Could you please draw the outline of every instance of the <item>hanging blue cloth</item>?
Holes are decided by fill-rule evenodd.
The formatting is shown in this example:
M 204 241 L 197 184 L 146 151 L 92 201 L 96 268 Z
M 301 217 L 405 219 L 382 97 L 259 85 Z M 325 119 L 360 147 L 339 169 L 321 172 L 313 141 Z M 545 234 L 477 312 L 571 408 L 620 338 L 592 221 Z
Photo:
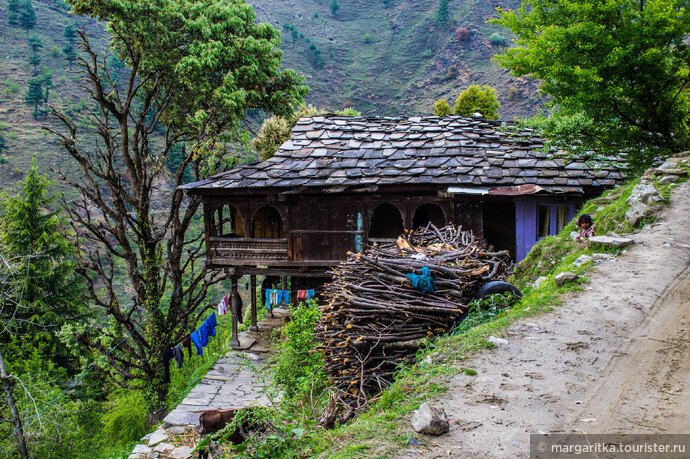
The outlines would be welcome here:
M 285 305 L 289 305 L 290 303 L 290 291 L 284 290 L 282 292 L 281 290 L 282 296 L 282 300 L 284 301 Z
M 413 273 L 409 273 L 406 275 L 407 279 L 411 281 L 412 288 L 419 290 L 423 293 L 433 293 L 436 289 L 434 282 L 430 274 L 430 269 L 427 267 L 421 267 L 421 276 Z
M 313 289 L 308 289 L 306 292 L 306 298 L 308 302 L 311 298 L 311 297 L 315 296 L 315 290 Z
M 190 338 L 196 349 L 197 353 L 197 355 L 202 356 L 203 356 L 203 347 L 201 343 L 201 338 L 199 332 L 199 328 L 192 333 L 190 334 Z
M 211 317 L 210 315 L 202 325 L 202 327 L 205 327 L 208 336 L 215 336 L 216 334 L 215 329 L 217 325 L 216 316 L 215 317 L 215 312 L 212 312 Z

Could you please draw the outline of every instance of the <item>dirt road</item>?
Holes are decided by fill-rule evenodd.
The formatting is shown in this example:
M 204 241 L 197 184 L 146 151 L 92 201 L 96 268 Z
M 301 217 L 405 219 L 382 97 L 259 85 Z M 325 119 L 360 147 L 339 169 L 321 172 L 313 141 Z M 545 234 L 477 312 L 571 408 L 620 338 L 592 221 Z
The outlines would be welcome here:
M 432 403 L 444 408 L 451 422 L 451 432 L 441 437 L 423 436 L 424 446 L 401 453 L 400 457 L 529 457 L 529 433 L 579 432 L 594 433 L 690 433 L 690 183 L 685 182 L 673 191 L 671 204 L 654 224 L 632 236 L 636 244 L 614 259 L 600 263 L 590 275 L 585 291 L 574 295 L 549 315 L 512 325 L 499 340 L 496 348 L 461 364 L 477 371 L 478 376 L 455 376 L 447 395 Z

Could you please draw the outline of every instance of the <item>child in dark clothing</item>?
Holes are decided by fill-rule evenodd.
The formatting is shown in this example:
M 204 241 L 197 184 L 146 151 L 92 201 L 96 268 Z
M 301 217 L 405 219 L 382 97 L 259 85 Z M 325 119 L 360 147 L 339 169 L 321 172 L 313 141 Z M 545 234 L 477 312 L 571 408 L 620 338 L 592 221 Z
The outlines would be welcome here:
M 577 226 L 581 229 L 579 234 L 576 239 L 578 241 L 582 241 L 590 237 L 594 236 L 594 230 L 592 218 L 589 214 L 582 214 L 577 221 Z

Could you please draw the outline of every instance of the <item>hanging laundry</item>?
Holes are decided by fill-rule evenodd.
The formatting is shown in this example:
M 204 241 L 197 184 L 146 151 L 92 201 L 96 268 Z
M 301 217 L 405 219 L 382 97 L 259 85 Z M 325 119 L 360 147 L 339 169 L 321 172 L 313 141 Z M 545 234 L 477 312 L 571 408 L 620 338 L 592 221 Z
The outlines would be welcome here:
M 237 312 L 238 316 L 237 318 L 239 323 L 242 324 L 243 322 L 243 315 L 242 311 L 243 307 L 243 303 L 240 295 L 238 294 L 236 298 L 237 298 Z
M 202 345 L 202 341 L 200 333 L 201 328 L 205 328 L 204 327 L 200 327 L 200 329 L 195 330 L 190 336 L 191 341 L 195 346 L 197 353 L 198 356 L 203 356 L 203 348 L 207 343 L 208 345 L 208 338 L 206 334 L 206 344 Z
M 182 367 L 183 365 L 184 357 L 184 353 L 181 345 L 178 345 L 173 348 L 172 349 L 173 353 L 173 357 L 175 358 L 177 365 L 178 369 Z
M 219 302 L 218 307 L 218 316 L 227 314 L 227 312 L 229 304 L 229 300 L 227 295 Z
M 208 343 L 208 337 L 216 335 L 215 329 L 217 325 L 216 316 L 214 311 L 201 326 L 199 330 L 204 329 L 207 336 L 206 341 L 205 347 Z
M 169 349 L 163 353 L 162 357 L 164 368 L 164 382 L 166 383 L 170 382 L 169 360 L 170 361 L 174 356 L 173 349 Z
M 311 298 L 315 296 L 315 290 L 313 289 L 308 289 L 306 292 L 306 297 L 307 301 L 311 299 Z
M 298 290 L 297 295 L 297 301 L 302 300 L 306 301 L 307 299 L 307 291 L 305 290 Z
M 265 294 L 265 301 L 264 303 L 267 309 L 270 309 L 271 307 L 271 302 L 270 302 L 273 290 L 271 289 L 266 289 Z
M 290 291 L 284 290 L 282 290 L 282 301 L 280 301 L 281 305 L 283 302 L 286 306 L 290 304 Z
M 191 346 L 192 342 L 190 337 L 189 335 L 183 340 L 182 345 L 182 346 L 186 347 L 188 351 L 188 356 L 191 360 L 192 355 Z

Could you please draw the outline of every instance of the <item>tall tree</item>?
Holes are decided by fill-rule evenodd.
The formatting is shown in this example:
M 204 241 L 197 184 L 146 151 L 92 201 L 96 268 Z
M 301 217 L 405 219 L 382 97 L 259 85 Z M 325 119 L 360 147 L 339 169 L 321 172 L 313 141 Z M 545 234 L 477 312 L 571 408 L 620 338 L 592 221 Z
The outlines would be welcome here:
M 203 261 L 203 236 L 190 229 L 200 203 L 177 189 L 167 195 L 159 193 L 158 182 L 164 179 L 166 159 L 179 147 L 183 152 L 171 184 L 182 185 L 186 171 L 198 180 L 204 173 L 222 167 L 227 155 L 222 140 L 240 133 L 247 109 L 259 109 L 287 116 L 308 90 L 294 71 L 281 69 L 280 35 L 271 25 L 257 22 L 253 8 L 241 0 L 125 0 L 113 3 L 96 0 L 70 0 L 74 13 L 88 15 L 104 20 L 111 35 L 111 46 L 131 71 L 123 84 L 118 86 L 111 77 L 105 60 L 80 31 L 83 54 L 78 60 L 90 98 L 97 108 L 86 115 L 91 126 L 83 132 L 72 119 L 54 109 L 55 115 L 63 122 L 67 132 L 57 132 L 65 149 L 81 167 L 80 178 L 61 173 L 61 179 L 72 185 L 81 196 L 70 208 L 81 256 L 80 265 L 89 288 L 91 301 L 110 318 L 110 325 L 79 335 L 79 339 L 106 355 L 106 371 L 112 374 L 115 382 L 127 388 L 141 388 L 152 393 L 151 415 L 157 419 L 163 414 L 168 387 L 163 380 L 162 352 L 184 339 L 207 309 L 205 298 L 208 285 L 218 279 L 221 273 L 207 273 Z M 124 267 L 127 280 L 126 294 L 120 293 L 121 278 L 114 277 L 117 267 Z M 100 141 L 97 149 L 86 147 L 81 138 L 93 136 L 94 129 Z M 119 347 L 111 352 L 111 344 L 125 338 Z M 153 211 L 154 204 L 166 201 L 161 210 Z
M 0 133 L 0 164 L 2 164 L 6 162 L 6 161 L 3 156 L 3 154 L 5 151 L 7 147 L 6 143 L 6 139 L 4 135 Z
M 36 120 L 43 110 L 39 110 L 39 106 L 44 104 L 46 98 L 44 90 L 44 79 L 41 75 L 27 79 L 27 90 L 24 99 L 26 104 L 34 107 L 32 115 Z
M 448 7 L 448 0 L 439 0 L 439 4 L 437 14 L 437 20 L 440 24 L 446 26 L 450 18 Z
M 498 111 L 500 107 L 496 91 L 493 87 L 486 85 L 471 85 L 459 95 L 454 106 L 453 113 L 465 116 L 472 116 L 475 112 L 479 111 L 484 118 L 493 120 L 498 118 Z
M 656 157 L 690 147 L 690 133 L 688 129 L 688 84 L 690 80 L 690 48 L 686 42 L 690 29 L 690 17 L 685 0 L 612 0 L 604 2 L 595 0 L 572 1 L 537 0 L 524 3 L 517 11 L 499 10 L 500 17 L 492 22 L 505 26 L 515 34 L 517 46 L 507 49 L 496 59 L 518 76 L 525 75 L 541 80 L 541 90 L 552 97 L 552 118 L 540 118 L 548 132 L 562 140 L 561 147 L 568 143 L 609 154 L 626 151 L 631 168 L 642 170 Z
M 19 25 L 19 15 L 21 11 L 22 7 L 22 0 L 9 0 L 7 8 L 8 10 L 8 23 L 12 28 L 12 44 L 14 47 L 15 41 L 15 35 L 14 30 L 15 26 Z
M 29 31 L 35 27 L 36 21 L 36 16 L 35 11 L 32 5 L 31 0 L 26 0 L 21 3 L 21 9 L 18 14 L 18 22 L 20 27 L 26 30 L 27 41 L 29 37 Z
M 56 210 L 48 209 L 55 204 L 55 197 L 48 194 L 49 181 L 38 173 L 34 160 L 18 196 L 3 195 L 0 201 L 1 216 L 0 225 L 0 248 L 4 256 L 18 261 L 14 265 L 15 272 L 19 274 L 2 286 L 5 303 L 0 313 L 4 328 L 0 341 L 12 357 L 14 369 L 26 364 L 34 351 L 38 350 L 46 359 L 46 370 L 56 363 L 61 369 L 54 370 L 62 377 L 62 369 L 75 370 L 69 351 L 59 338 L 58 331 L 66 321 L 72 321 L 82 316 L 85 309 L 81 299 L 82 283 L 75 275 L 73 261 L 74 249 L 69 240 L 62 234 L 65 223 Z
M 340 7 L 338 1 L 336 0 L 331 0 L 329 7 L 333 15 L 335 16 L 337 12 Z
M 34 75 L 38 74 L 37 67 L 41 61 L 37 51 L 43 47 L 43 43 L 40 37 L 36 34 L 32 34 L 27 41 L 28 46 L 30 47 L 33 53 L 30 59 L 30 63 L 34 66 Z

